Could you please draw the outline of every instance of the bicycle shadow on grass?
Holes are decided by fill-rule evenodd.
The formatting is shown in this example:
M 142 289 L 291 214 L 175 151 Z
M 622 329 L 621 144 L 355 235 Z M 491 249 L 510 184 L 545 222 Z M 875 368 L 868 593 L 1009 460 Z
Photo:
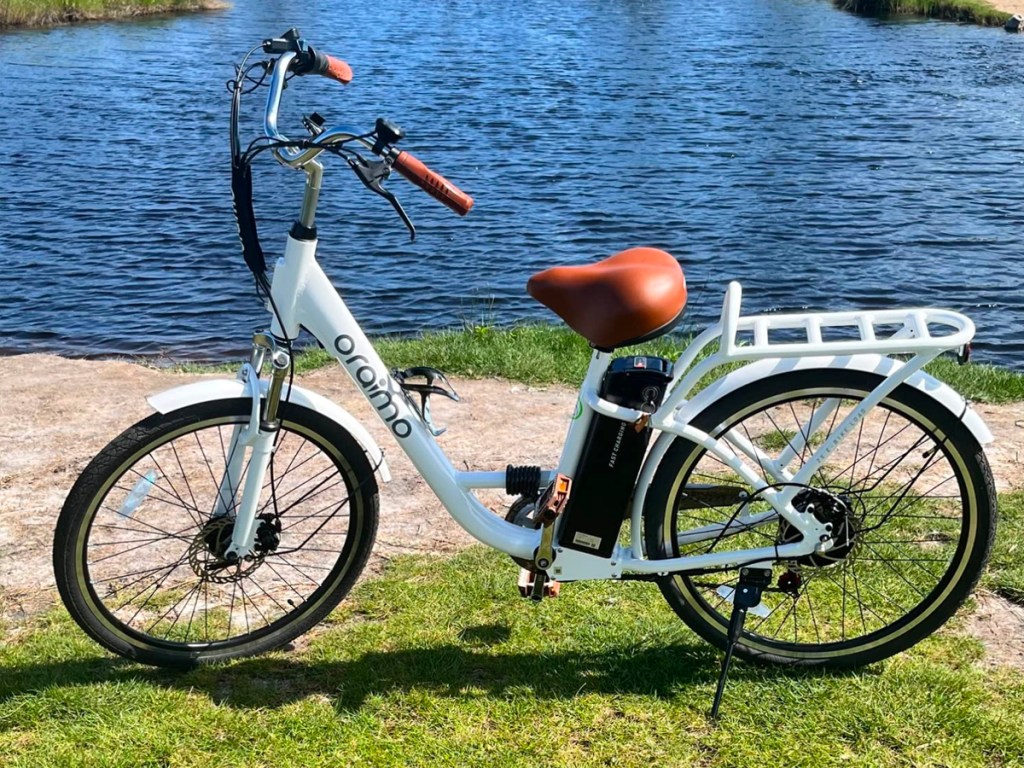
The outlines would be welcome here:
M 159 687 L 205 693 L 216 704 L 242 709 L 280 707 L 313 696 L 324 696 L 339 713 L 359 710 L 369 696 L 421 691 L 452 698 L 478 698 L 482 694 L 497 698 L 526 694 L 544 700 L 572 699 L 582 693 L 633 694 L 670 699 L 688 686 L 714 686 L 722 657 L 715 649 L 696 640 L 658 647 L 614 647 L 597 652 L 536 652 L 508 651 L 500 648 L 509 630 L 499 624 L 464 629 L 459 642 L 367 653 L 351 659 L 328 660 L 276 654 L 177 673 L 139 666 L 128 661 L 107 657 L 25 666 L 5 671 L 0 686 L 0 700 L 54 685 L 87 685 L 141 681 Z M 732 665 L 730 682 L 839 677 L 847 673 L 762 666 L 742 663 Z M 879 667 L 858 670 L 863 675 Z

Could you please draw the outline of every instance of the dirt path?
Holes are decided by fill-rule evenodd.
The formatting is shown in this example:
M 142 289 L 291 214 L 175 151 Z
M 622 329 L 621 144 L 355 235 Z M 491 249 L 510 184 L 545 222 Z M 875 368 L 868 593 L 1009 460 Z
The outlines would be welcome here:
M 50 550 L 55 520 L 69 489 L 90 459 L 118 432 L 152 412 L 145 396 L 204 377 L 159 371 L 126 362 L 68 360 L 50 355 L 25 355 L 6 359 L 0 371 L 0 613 L 17 614 L 36 611 L 54 600 Z M 564 387 L 532 387 L 500 380 L 453 381 L 464 402 L 460 404 L 437 403 L 434 415 L 450 429 L 439 441 L 457 466 L 484 469 L 504 468 L 505 463 L 555 465 L 573 407 L 574 394 Z M 381 492 L 381 525 L 374 551 L 373 568 L 395 554 L 414 552 L 448 552 L 473 542 L 450 517 L 340 370 L 329 368 L 301 377 L 301 384 L 334 400 L 362 420 L 384 450 L 394 479 Z M 508 501 L 500 492 L 480 496 L 497 511 Z
M 1000 10 L 1010 14 L 1024 14 L 1024 0 L 993 0 L 992 5 Z
M 126 362 L 68 360 L 50 355 L 28 355 L 6 358 L 0 368 L 0 615 L 19 617 L 45 608 L 56 600 L 49 554 L 55 521 L 69 488 L 86 464 L 116 433 L 151 412 L 144 396 L 203 377 L 154 370 Z M 463 404 L 437 403 L 435 414 L 450 430 L 439 441 L 457 466 L 475 469 L 502 469 L 506 463 L 555 465 L 573 406 L 575 393 L 562 386 L 533 387 L 501 380 L 454 380 Z M 300 377 L 301 384 L 337 401 L 366 424 L 385 451 L 394 480 L 381 488 L 381 527 L 370 571 L 395 554 L 413 552 L 451 552 L 473 541 L 454 523 L 339 369 L 328 368 Z M 1024 429 L 1024 404 L 977 407 L 998 438 L 988 451 L 1000 490 L 1024 487 Z M 486 504 L 503 513 L 508 499 L 500 492 L 480 495 Z

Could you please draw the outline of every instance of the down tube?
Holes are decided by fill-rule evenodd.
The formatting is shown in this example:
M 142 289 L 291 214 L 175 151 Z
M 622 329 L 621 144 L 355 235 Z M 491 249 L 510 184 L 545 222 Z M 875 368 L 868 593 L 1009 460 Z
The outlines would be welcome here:
M 407 401 L 398 384 L 392 377 L 350 312 L 318 265 L 310 265 L 302 300 L 297 307 L 298 322 L 313 334 L 343 366 L 400 446 L 452 516 L 470 535 L 493 548 L 521 558 L 532 558 L 539 543 L 539 533 L 507 522 L 492 513 L 470 492 L 459 488 L 453 466 Z

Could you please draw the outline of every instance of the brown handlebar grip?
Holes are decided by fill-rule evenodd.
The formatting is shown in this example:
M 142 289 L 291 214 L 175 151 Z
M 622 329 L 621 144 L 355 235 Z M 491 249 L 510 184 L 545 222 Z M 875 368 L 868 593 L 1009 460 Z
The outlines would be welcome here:
M 465 216 L 470 210 L 474 203 L 473 198 L 461 190 L 441 175 L 433 171 L 408 152 L 403 151 L 398 153 L 393 162 L 393 167 L 405 178 L 461 216 Z
M 343 60 L 326 54 L 327 64 L 327 68 L 322 74 L 343 84 L 347 84 L 353 80 L 353 72 L 349 64 Z

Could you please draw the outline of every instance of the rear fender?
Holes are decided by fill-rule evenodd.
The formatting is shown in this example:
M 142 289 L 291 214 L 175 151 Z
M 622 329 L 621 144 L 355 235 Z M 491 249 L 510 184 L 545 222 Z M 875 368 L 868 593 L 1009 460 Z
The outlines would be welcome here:
M 376 467 L 382 480 L 386 483 L 392 479 L 381 449 L 374 439 L 356 418 L 344 409 L 326 398 L 309 390 L 294 385 L 290 390 L 286 385 L 282 392 L 282 398 L 316 412 L 337 424 L 352 435 L 364 450 L 372 466 Z M 201 381 L 177 387 L 148 397 L 148 401 L 155 410 L 163 414 L 188 406 L 211 401 L 235 399 L 252 396 L 247 383 L 236 379 L 218 379 Z M 266 395 L 269 381 L 260 381 L 261 397 Z

